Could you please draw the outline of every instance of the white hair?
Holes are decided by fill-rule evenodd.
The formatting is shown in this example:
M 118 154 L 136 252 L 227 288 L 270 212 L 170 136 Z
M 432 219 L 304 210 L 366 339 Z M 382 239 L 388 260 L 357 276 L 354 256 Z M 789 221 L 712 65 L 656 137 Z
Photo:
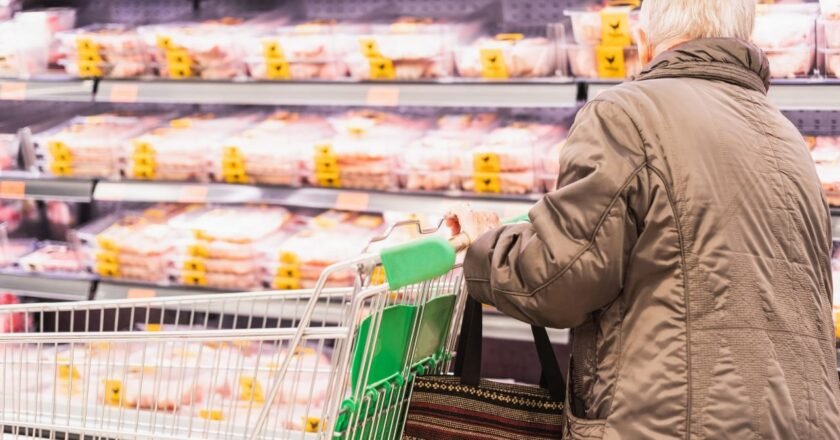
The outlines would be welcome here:
M 736 38 L 744 40 L 750 40 L 755 20 L 755 0 L 643 0 L 641 11 L 641 27 L 647 36 L 650 46 L 655 49 L 664 43 L 680 39 L 691 40 L 705 38 Z

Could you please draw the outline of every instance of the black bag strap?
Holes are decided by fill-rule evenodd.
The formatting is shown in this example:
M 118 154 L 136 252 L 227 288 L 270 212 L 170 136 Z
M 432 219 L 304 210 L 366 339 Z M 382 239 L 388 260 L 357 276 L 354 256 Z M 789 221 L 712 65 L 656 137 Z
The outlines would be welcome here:
M 457 353 L 455 361 L 455 375 L 460 377 L 462 384 L 470 386 L 478 386 L 481 378 L 482 340 L 482 320 L 483 313 L 481 304 L 469 296 L 466 302 L 462 324 L 457 346 Z M 540 382 L 540 387 L 547 388 L 555 402 L 564 402 L 566 395 L 566 384 L 545 328 L 536 326 L 531 327 L 542 371 Z

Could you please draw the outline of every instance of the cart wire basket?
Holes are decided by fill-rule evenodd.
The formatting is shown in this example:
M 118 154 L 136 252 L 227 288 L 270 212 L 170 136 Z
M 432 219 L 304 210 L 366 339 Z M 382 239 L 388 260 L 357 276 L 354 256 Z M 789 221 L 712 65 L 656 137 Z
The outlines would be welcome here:
M 416 227 L 422 238 L 338 263 L 325 269 L 313 290 L 198 295 L 1 306 L 0 322 L 13 323 L 13 333 L 0 334 L 0 425 L 7 438 L 98 439 L 393 439 L 401 437 L 410 387 L 415 376 L 447 372 L 466 292 L 453 244 L 412 222 L 402 222 L 374 241 L 384 241 L 396 227 Z M 350 270 L 355 273 L 354 287 L 326 288 L 330 275 Z

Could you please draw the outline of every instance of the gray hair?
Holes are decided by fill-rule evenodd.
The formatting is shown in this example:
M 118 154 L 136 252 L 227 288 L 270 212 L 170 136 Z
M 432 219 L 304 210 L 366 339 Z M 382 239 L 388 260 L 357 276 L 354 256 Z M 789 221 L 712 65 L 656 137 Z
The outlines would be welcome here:
M 723 38 L 736 38 L 749 41 L 753 31 L 755 19 L 755 0 L 643 0 L 641 12 L 641 27 L 647 35 L 650 46 L 655 49 L 664 43 L 678 39 Z

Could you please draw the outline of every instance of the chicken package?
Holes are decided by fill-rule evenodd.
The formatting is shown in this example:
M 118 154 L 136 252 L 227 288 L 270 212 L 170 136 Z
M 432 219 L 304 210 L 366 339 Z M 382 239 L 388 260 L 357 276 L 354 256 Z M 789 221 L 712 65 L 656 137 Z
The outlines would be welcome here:
M 576 77 L 587 78 L 612 79 L 622 80 L 632 78 L 639 74 L 641 66 L 638 56 L 638 50 L 635 46 L 619 47 L 610 47 L 579 45 L 567 45 L 567 52 L 572 75 Z
M 639 12 L 629 7 L 619 6 L 604 7 L 600 6 L 592 6 L 584 8 L 566 9 L 563 14 L 571 19 L 574 40 L 578 45 L 593 46 L 601 44 L 603 40 L 605 23 L 616 33 L 612 36 L 623 35 L 619 38 L 630 39 L 625 45 L 634 44 L 635 30 L 639 24 Z
M 6 267 L 16 264 L 23 256 L 32 252 L 35 248 L 36 243 L 35 240 L 29 239 L 16 239 L 8 240 L 7 237 L 8 231 L 0 231 L 0 267 Z
M 93 272 L 102 277 L 164 284 L 167 280 L 166 273 L 168 256 L 173 252 L 179 232 L 167 224 L 167 220 L 188 207 L 173 205 L 159 205 L 140 212 L 129 212 L 104 218 L 80 229 L 77 235 L 82 243 L 86 258 Z
M 454 186 L 456 181 L 455 174 L 461 168 L 458 162 L 464 152 L 475 147 L 483 136 L 497 125 L 496 114 L 483 114 L 447 115 L 438 119 L 437 128 L 407 146 L 405 150 L 399 154 L 398 165 L 398 172 L 401 187 L 410 190 L 436 191 L 449 189 Z
M 387 23 L 374 23 L 365 31 L 356 36 L 355 48 L 345 58 L 352 78 L 358 80 L 406 80 L 433 79 L 451 76 L 453 68 L 453 62 L 451 49 L 473 39 L 480 29 L 480 24 L 467 22 L 455 23 L 431 19 L 413 18 L 400 18 Z
M 536 188 L 538 169 L 538 161 L 542 160 L 540 152 L 545 151 L 548 145 L 556 141 L 564 132 L 558 127 L 545 124 L 516 122 L 493 131 L 476 147 L 461 157 L 461 185 L 464 190 L 486 193 L 523 194 L 533 192 Z
M 212 158 L 208 158 L 206 152 L 210 151 L 224 139 L 231 135 L 244 129 L 257 120 L 256 114 L 235 114 L 228 116 L 218 116 L 209 114 L 197 114 L 171 120 L 167 125 L 161 126 L 131 140 L 128 149 L 124 172 L 125 176 L 132 179 L 147 180 L 182 181 L 208 181 L 210 175 Z
M 291 186 L 299 186 L 304 176 L 305 163 L 311 155 L 312 147 L 321 140 L 332 136 L 333 130 L 324 117 L 317 115 L 280 111 L 269 116 L 257 124 L 224 140 L 216 151 L 213 166 L 213 175 L 215 180 L 231 183 L 252 183 Z
M 820 0 L 820 7 L 822 14 L 820 21 L 820 26 L 823 31 L 824 44 L 827 48 L 840 49 L 840 0 Z
M 371 238 L 381 231 L 383 223 L 381 217 L 372 215 L 362 215 L 338 211 L 329 211 L 311 219 L 304 228 L 285 238 L 278 239 L 263 246 L 263 275 L 265 282 L 270 288 L 281 290 L 313 288 L 325 267 L 358 256 Z M 351 285 L 355 275 L 352 270 L 333 273 L 327 282 L 331 286 L 344 286 Z
M 329 120 L 336 133 L 334 137 L 315 144 L 309 171 L 309 182 L 318 186 L 378 190 L 387 190 L 396 187 L 396 159 L 401 150 L 412 141 L 420 137 L 429 126 L 429 121 L 422 119 L 412 119 L 395 114 L 362 110 L 364 111 L 351 111 Z
M 45 26 L 32 26 L 24 21 L 16 19 L 0 22 L 0 77 L 14 77 L 27 78 L 46 72 L 47 68 L 50 43 L 50 34 Z
M 467 46 L 457 48 L 454 53 L 457 72 L 461 77 L 495 79 L 544 77 L 554 75 L 557 66 L 556 53 L 556 42 L 544 37 L 526 37 L 522 34 L 499 34 L 494 37 L 484 37 Z
M 790 78 L 805 77 L 810 75 L 814 65 L 816 45 L 816 32 L 817 4 L 775 4 L 773 5 L 758 5 L 757 10 L 755 27 L 753 32 L 752 39 L 755 44 L 766 51 L 770 63 L 771 77 L 776 78 Z
M 239 40 L 258 34 L 263 28 L 240 19 L 226 18 L 200 22 L 189 22 L 144 26 L 138 29 L 150 51 L 158 73 L 161 77 L 177 79 L 186 78 L 196 78 L 217 80 L 243 78 L 247 75 L 247 67 L 244 54 Z
M 270 80 L 335 80 L 346 77 L 348 71 L 344 59 L 351 51 L 358 50 L 353 37 L 361 31 L 359 26 L 337 23 L 333 20 L 314 20 L 291 25 L 286 25 L 258 35 L 243 38 L 242 45 L 251 78 Z
M 160 123 L 162 118 L 150 116 L 138 116 L 106 113 L 96 115 L 76 117 L 58 126 L 36 135 L 34 141 L 37 155 L 43 159 L 43 171 L 54 176 L 69 177 L 82 177 L 119 178 L 124 155 L 123 146 L 127 140 L 142 133 Z
M 329 357 L 311 348 L 302 347 L 292 352 L 285 350 L 277 350 L 273 353 L 266 353 L 245 357 L 239 376 L 233 380 L 233 396 L 243 402 L 265 403 L 269 396 L 270 388 L 275 380 L 279 379 L 278 372 L 287 357 L 291 357 L 288 368 L 284 376 L 278 393 L 271 403 L 277 405 L 307 405 L 320 406 L 325 400 L 331 372 L 331 362 Z
M 141 37 L 135 28 L 123 25 L 111 24 L 95 25 L 58 33 L 56 37 L 60 44 L 61 52 L 64 56 L 64 66 L 68 75 L 80 77 L 96 77 L 129 78 L 142 76 L 150 72 L 151 62 L 149 53 Z
M 25 24 L 30 29 L 45 29 L 49 38 L 48 61 L 48 66 L 59 66 L 66 55 L 62 52 L 60 43 L 54 36 L 59 32 L 69 31 L 75 27 L 76 19 L 76 9 L 63 7 L 53 7 L 55 8 L 33 9 L 29 9 L 25 11 L 19 12 L 15 15 L 15 19 Z
M 40 273 L 52 273 L 75 274 L 81 273 L 84 268 L 81 256 L 77 250 L 72 248 L 69 244 L 65 243 L 44 242 L 38 244 L 36 250 L 22 257 L 18 261 L 18 266 L 27 272 Z
M 175 283 L 238 290 L 252 290 L 261 287 L 261 270 L 258 259 L 252 257 L 258 254 L 257 249 L 258 245 L 279 233 L 290 217 L 289 211 L 282 208 L 250 207 L 230 207 L 228 208 L 206 208 L 182 214 L 172 219 L 169 224 L 184 236 L 193 236 L 189 239 L 182 240 L 178 243 L 176 252 L 170 260 L 170 277 Z M 231 250 L 226 255 L 223 250 Z

